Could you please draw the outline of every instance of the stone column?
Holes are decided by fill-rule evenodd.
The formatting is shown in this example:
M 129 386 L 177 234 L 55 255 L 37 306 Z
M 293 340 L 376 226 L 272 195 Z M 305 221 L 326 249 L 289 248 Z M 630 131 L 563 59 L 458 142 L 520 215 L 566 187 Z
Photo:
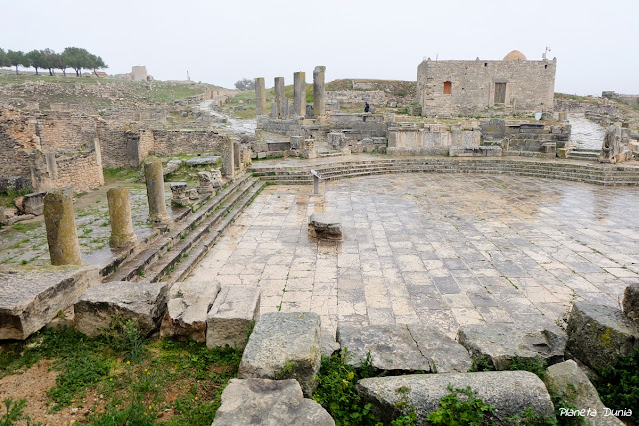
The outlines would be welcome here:
M 111 236 L 109 242 L 110 247 L 124 247 L 133 244 L 138 240 L 133 228 L 131 210 L 130 206 L 129 191 L 126 187 L 110 188 L 107 193 L 107 197 L 111 227 Z
M 284 85 L 284 77 L 274 77 L 275 91 L 275 118 L 280 119 L 286 118 L 284 114 L 285 114 L 285 109 L 284 102 L 286 102 L 285 92 Z
M 294 72 L 294 101 L 293 116 L 298 116 L 305 117 L 306 113 L 306 91 L 305 72 Z
M 147 195 L 149 207 L 149 214 L 151 222 L 158 223 L 164 223 L 169 221 L 170 219 L 166 209 L 162 163 L 160 158 L 152 157 L 148 157 L 144 162 L 144 169 L 147 191 Z
M 71 186 L 63 189 L 53 189 L 47 192 L 44 198 L 44 217 L 50 256 L 51 264 L 55 266 L 64 265 L 82 265 L 82 261 L 80 253 L 80 249 L 74 215 L 73 198 L 73 191 Z
M 229 179 L 234 179 L 234 145 L 232 140 L 228 137 L 225 138 L 227 139 L 222 142 L 222 171 L 225 176 Z
M 266 101 L 265 82 L 263 77 L 255 79 L 256 106 L 256 113 L 257 117 L 259 117 L 266 114 Z
M 325 115 L 325 74 L 326 66 L 316 66 L 313 72 L 314 105 L 314 117 L 320 117 Z

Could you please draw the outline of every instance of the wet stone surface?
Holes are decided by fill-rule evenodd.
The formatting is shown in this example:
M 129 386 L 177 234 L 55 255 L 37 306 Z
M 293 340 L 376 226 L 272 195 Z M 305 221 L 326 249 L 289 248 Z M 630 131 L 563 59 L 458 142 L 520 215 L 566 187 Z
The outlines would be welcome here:
M 321 315 L 323 331 L 334 333 L 338 322 L 357 326 L 370 325 L 419 324 L 437 327 L 453 339 L 461 325 L 484 323 L 527 324 L 550 321 L 562 323 L 573 299 L 618 307 L 626 285 L 639 280 L 639 219 L 634 212 L 639 202 L 639 189 L 606 187 L 547 179 L 473 174 L 409 174 L 397 176 L 365 177 L 326 183 L 324 197 L 311 197 L 312 186 L 268 186 L 229 229 L 194 271 L 193 278 L 217 279 L 227 285 L 251 285 L 261 288 L 261 312 L 313 311 Z M 308 215 L 326 210 L 339 213 L 345 237 L 341 242 L 310 239 L 307 232 Z

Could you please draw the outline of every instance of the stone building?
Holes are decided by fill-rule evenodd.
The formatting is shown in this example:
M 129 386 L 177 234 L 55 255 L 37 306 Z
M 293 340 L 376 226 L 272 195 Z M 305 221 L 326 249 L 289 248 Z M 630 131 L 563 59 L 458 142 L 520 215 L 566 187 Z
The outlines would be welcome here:
M 417 81 L 418 100 L 422 108 L 422 116 L 449 116 L 482 114 L 491 111 L 500 111 L 506 114 L 527 113 L 538 111 L 552 111 L 553 105 L 556 59 L 535 61 L 528 60 L 520 51 L 511 51 L 502 61 L 474 60 L 462 60 L 434 61 L 429 58 L 425 60 L 418 66 Z

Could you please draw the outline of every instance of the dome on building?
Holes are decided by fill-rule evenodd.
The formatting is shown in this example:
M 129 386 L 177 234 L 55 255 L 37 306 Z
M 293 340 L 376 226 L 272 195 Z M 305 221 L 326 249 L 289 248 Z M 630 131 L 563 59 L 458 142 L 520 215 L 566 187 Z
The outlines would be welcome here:
M 527 59 L 524 54 L 517 50 L 513 50 L 504 57 L 503 60 L 506 61 L 527 60 Z

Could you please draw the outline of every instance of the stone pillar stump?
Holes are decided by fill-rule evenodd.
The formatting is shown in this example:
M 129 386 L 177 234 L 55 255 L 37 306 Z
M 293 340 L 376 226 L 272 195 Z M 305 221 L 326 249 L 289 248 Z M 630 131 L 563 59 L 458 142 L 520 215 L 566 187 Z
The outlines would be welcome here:
M 109 241 L 109 245 L 114 248 L 123 247 L 134 244 L 137 240 L 133 227 L 128 188 L 124 187 L 112 188 L 107 192 L 107 197 L 111 228 L 111 236 Z
M 265 81 L 263 77 L 255 79 L 256 106 L 256 113 L 257 117 L 259 117 L 266 114 L 266 98 Z
M 164 182 L 161 159 L 153 157 L 149 157 L 144 162 L 144 169 L 147 191 L 147 196 L 148 200 L 150 221 L 154 223 L 164 223 L 169 221 L 170 217 L 166 209 L 164 186 Z
M 64 265 L 82 265 L 82 262 L 74 214 L 73 197 L 73 191 L 71 186 L 63 189 L 53 189 L 47 192 L 44 198 L 44 216 L 51 264 L 55 266 Z
M 326 112 L 325 101 L 325 74 L 326 66 L 316 66 L 313 72 L 314 105 L 313 110 L 315 118 L 319 117 L 324 116 Z

